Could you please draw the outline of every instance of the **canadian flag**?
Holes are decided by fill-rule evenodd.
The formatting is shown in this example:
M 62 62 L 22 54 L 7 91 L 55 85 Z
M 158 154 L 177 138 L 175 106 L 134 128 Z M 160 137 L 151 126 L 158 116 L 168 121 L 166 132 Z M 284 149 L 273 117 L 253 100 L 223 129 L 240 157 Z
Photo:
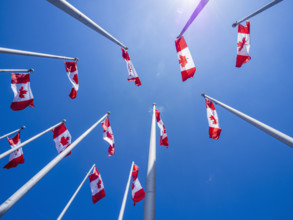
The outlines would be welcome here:
M 62 123 L 62 124 L 58 126 L 53 129 L 52 128 L 53 134 L 53 139 L 55 143 L 58 153 L 60 153 L 66 149 L 71 143 L 71 136 L 64 123 Z M 70 155 L 71 153 L 70 151 L 66 156 Z
M 219 139 L 220 135 L 220 134 L 222 130 L 219 126 L 219 122 L 217 113 L 212 101 L 207 99 L 205 99 L 206 101 L 207 115 L 209 126 L 209 134 L 210 138 L 215 139 Z
M 163 145 L 167 147 L 167 149 L 169 145 L 168 140 L 168 139 L 165 127 L 162 120 L 160 116 L 160 114 L 159 110 L 155 110 L 156 120 L 157 120 L 157 124 L 160 129 L 161 136 L 160 137 L 160 145 Z
M 192 58 L 191 54 L 188 48 L 183 36 L 178 39 L 176 39 L 175 44 L 178 56 L 181 72 L 183 82 L 187 80 L 188 78 L 192 78 L 194 75 L 196 70 L 195 65 Z
M 92 195 L 92 200 L 94 204 L 98 202 L 100 200 L 105 197 L 105 192 L 103 182 L 101 176 L 96 167 L 95 166 L 93 173 L 89 175 L 90 184 Z
M 133 182 L 132 185 L 132 198 L 134 202 L 134 204 L 140 201 L 145 198 L 145 193 L 138 179 L 138 174 L 139 168 L 138 166 L 134 164 L 133 166 L 132 177 Z
M 142 85 L 140 80 L 132 63 L 129 56 L 128 51 L 123 48 L 121 48 L 122 52 L 122 56 L 123 58 L 126 62 L 129 75 L 128 76 L 128 81 L 134 81 L 136 86 L 138 86 Z
M 77 61 L 73 62 L 64 62 L 65 64 L 66 71 L 69 79 L 73 86 L 69 95 L 72 99 L 76 98 L 79 87 L 78 74 L 77 65 Z
M 108 156 L 110 156 L 114 155 L 115 151 L 114 144 L 115 146 L 114 141 L 114 137 L 111 127 L 108 117 L 102 122 L 102 126 L 104 131 L 103 135 L 103 139 L 109 143 L 110 145 L 108 149 Z
M 251 59 L 250 55 L 249 57 L 250 43 L 250 23 L 248 20 L 246 23 L 246 26 L 242 26 L 240 23 L 238 26 L 238 30 L 237 49 L 237 54 L 236 67 L 240 67 Z
M 20 148 L 10 154 L 9 159 L 9 163 L 4 166 L 3 168 L 9 169 L 15 167 L 19 164 L 25 163 L 24 162 L 24 158 L 22 148 Z M 20 132 L 18 132 L 16 136 L 11 139 L 7 138 L 10 145 L 12 149 L 20 145 L 21 144 L 20 137 Z
M 34 99 L 30 86 L 30 75 L 29 73 L 21 74 L 15 73 L 11 73 L 11 87 L 14 94 L 14 98 L 12 103 L 11 104 L 11 109 L 15 111 L 22 110 L 26 108 L 28 106 L 34 107 Z

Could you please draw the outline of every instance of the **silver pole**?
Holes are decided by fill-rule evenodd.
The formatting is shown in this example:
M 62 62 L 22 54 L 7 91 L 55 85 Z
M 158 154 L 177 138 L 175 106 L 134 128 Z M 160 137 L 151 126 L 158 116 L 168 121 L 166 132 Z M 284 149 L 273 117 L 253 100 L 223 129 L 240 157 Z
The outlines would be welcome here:
M 54 128 L 65 122 L 66 121 L 64 118 L 64 120 L 53 126 L 42 132 L 27 140 L 22 143 L 16 147 L 12 148 L 5 152 L 0 155 L 0 160 L 9 155 L 13 152 L 22 147 L 26 145 L 34 140 L 38 138 L 44 134 L 48 132 Z
M 0 139 L 2 139 L 17 132 L 21 130 L 26 128 L 27 127 L 23 126 L 22 127 L 16 130 L 4 135 L 0 137 Z
M 278 3 L 282 1 L 283 0 L 275 0 L 273 1 L 261 8 L 256 11 L 248 16 L 244 18 L 239 21 L 237 21 L 231 25 L 233 26 L 231 27 L 235 27 L 242 22 L 249 19 L 249 18 L 253 17 L 258 14 L 273 6 Z
M 34 72 L 34 69 L 0 69 L 0 72 Z
M 220 102 L 215 99 L 204 94 L 202 94 L 202 96 L 209 99 L 213 101 L 217 104 L 221 106 L 227 110 L 231 112 L 239 117 L 244 120 L 261 130 L 273 137 L 284 143 L 289 146 L 293 148 L 293 138 L 271 127 L 249 116 Z
M 122 220 L 123 218 L 125 207 L 128 193 L 130 182 L 132 174 L 134 162 L 132 162 L 130 170 L 129 176 L 126 187 L 122 203 L 119 215 L 118 220 Z
M 66 13 L 70 15 L 84 24 L 92 29 L 105 37 L 113 42 L 127 50 L 128 48 L 106 31 L 88 17 L 72 5 L 66 1 L 64 0 L 46 0 L 55 6 L 62 10 Z
M 153 111 L 151 129 L 150 141 L 149 148 L 148 167 L 146 181 L 146 187 L 145 200 L 144 205 L 143 220 L 155 220 L 155 190 L 156 170 L 156 122 L 155 113 L 156 105 L 154 102 L 153 107 Z
M 40 57 L 53 58 L 67 60 L 78 60 L 78 58 L 74 58 L 62 56 L 60 56 L 48 54 L 34 52 L 19 50 L 6 48 L 0 47 L 0 53 L 9 54 L 20 55 L 31 56 Z
M 19 189 L 9 198 L 3 203 L 1 204 L 0 209 L 0 217 L 1 217 L 14 205 L 31 189 L 48 173 L 62 160 L 65 156 L 77 146 L 77 144 L 81 142 L 98 124 L 106 117 L 110 114 L 109 112 L 106 114 L 98 121 L 93 125 L 78 138 L 70 145 L 50 162 L 41 170 L 33 177 Z
M 57 219 L 57 220 L 61 220 L 69 207 L 70 206 L 72 202 L 75 198 L 78 193 L 86 180 L 90 174 L 92 170 L 95 166 L 95 163 L 88 172 L 82 182 L 77 189 L 70 199 L 65 207 Z

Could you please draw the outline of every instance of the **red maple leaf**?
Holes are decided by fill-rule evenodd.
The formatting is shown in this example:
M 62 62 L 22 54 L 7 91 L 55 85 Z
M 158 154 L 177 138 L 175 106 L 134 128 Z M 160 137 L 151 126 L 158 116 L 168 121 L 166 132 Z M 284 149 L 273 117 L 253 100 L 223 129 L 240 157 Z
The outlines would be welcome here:
M 240 40 L 237 44 L 238 48 L 239 47 L 238 51 L 241 51 L 246 44 L 247 42 L 244 36 L 241 42 Z
M 209 119 L 213 121 L 213 124 L 217 124 L 217 121 L 213 115 L 212 115 L 208 118 L 211 118 Z
M 101 187 L 102 181 L 100 179 L 97 184 L 99 190 Z
M 62 135 L 60 142 L 63 146 L 67 145 L 68 143 L 69 137 L 66 137 L 66 138 L 63 136 Z
M 27 94 L 27 90 L 24 90 L 23 86 L 22 86 L 19 91 L 19 97 L 21 98 L 25 98 L 25 96 L 23 95 Z
M 130 72 L 132 72 L 132 68 L 130 64 L 128 64 L 129 73 Z
M 182 68 L 183 67 L 184 68 L 186 66 L 187 62 L 187 58 L 184 56 L 179 55 L 179 62 Z

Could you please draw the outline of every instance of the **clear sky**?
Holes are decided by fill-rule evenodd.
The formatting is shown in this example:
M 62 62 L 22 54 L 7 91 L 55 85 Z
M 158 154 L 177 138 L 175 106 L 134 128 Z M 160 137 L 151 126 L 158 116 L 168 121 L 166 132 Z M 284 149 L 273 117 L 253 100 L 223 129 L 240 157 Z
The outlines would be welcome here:
M 237 28 L 232 28 L 232 23 L 242 18 L 271 1 L 269 0 L 253 1 L 211 0 L 184 35 L 197 69 L 194 78 L 182 83 L 174 41 L 199 1 L 183 0 L 97 1 L 91 0 L 68 0 L 76 7 L 127 46 L 131 58 L 142 83 L 142 87 L 136 87 L 133 82 L 128 82 L 126 65 L 118 46 L 44 0 L 12 0 L 0 2 L 1 38 L 1 47 L 40 52 L 79 58 L 78 65 L 80 88 L 75 101 L 68 98 L 71 88 L 62 60 L 0 54 L 0 68 L 35 68 L 31 76 L 31 86 L 35 99 L 35 107 L 16 112 L 10 109 L 13 93 L 10 87 L 10 73 L 0 73 L 1 114 L 0 121 L 0 136 L 24 125 L 28 127 L 21 132 L 21 140 L 24 141 L 64 119 L 74 141 L 106 112 L 111 110 L 110 121 L 115 137 L 116 153 L 111 158 L 107 156 L 108 143 L 103 140 L 101 124 L 79 144 L 68 157 L 63 160 L 30 191 L 5 215 L 3 219 L 56 219 L 92 164 L 96 163 L 104 182 L 106 197 L 93 206 L 91 199 L 91 193 L 88 179 L 63 219 L 117 219 L 132 160 L 140 167 L 138 178 L 145 189 L 151 120 L 152 103 L 157 102 L 169 139 L 169 149 L 159 145 L 159 131 L 157 127 L 156 219 L 292 219 L 293 189 L 293 150 L 215 104 L 222 132 L 219 140 L 209 139 L 205 103 L 200 94 L 203 92 L 293 137 L 292 95 L 292 36 L 293 2 L 288 0 L 281 3 L 251 19 L 251 60 L 239 69 L 235 68 Z M 25 163 L 11 170 L 0 169 L 0 202 L 3 202 L 57 155 L 51 131 L 23 148 Z M 138 202 L 134 208 L 129 191 L 124 219 L 142 219 L 144 202 Z M 0 140 L 1 152 L 10 149 L 6 139 Z M 1 168 L 8 162 L 8 157 L 0 161 Z

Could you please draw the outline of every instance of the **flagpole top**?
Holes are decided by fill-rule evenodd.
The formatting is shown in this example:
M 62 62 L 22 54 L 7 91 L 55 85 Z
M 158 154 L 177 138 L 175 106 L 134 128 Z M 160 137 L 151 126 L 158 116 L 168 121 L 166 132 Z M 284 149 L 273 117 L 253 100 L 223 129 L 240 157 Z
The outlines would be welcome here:
M 154 101 L 153 106 L 156 106 L 156 103 Z
M 63 118 L 62 123 L 65 123 L 66 121 L 66 119 L 64 119 Z
M 108 110 L 107 115 L 110 115 L 110 111 L 109 112 Z
M 204 93 L 200 94 L 204 97 L 206 97 L 206 94 Z
M 75 57 L 77 58 L 74 58 L 75 61 L 79 61 L 79 58 Z
M 232 26 L 234 29 L 237 25 L 237 22 L 236 22 L 232 24 Z
M 21 130 L 26 128 L 27 127 L 23 126 L 19 129 Z
M 34 72 L 34 69 L 30 68 L 32 69 L 29 69 L 29 72 Z

